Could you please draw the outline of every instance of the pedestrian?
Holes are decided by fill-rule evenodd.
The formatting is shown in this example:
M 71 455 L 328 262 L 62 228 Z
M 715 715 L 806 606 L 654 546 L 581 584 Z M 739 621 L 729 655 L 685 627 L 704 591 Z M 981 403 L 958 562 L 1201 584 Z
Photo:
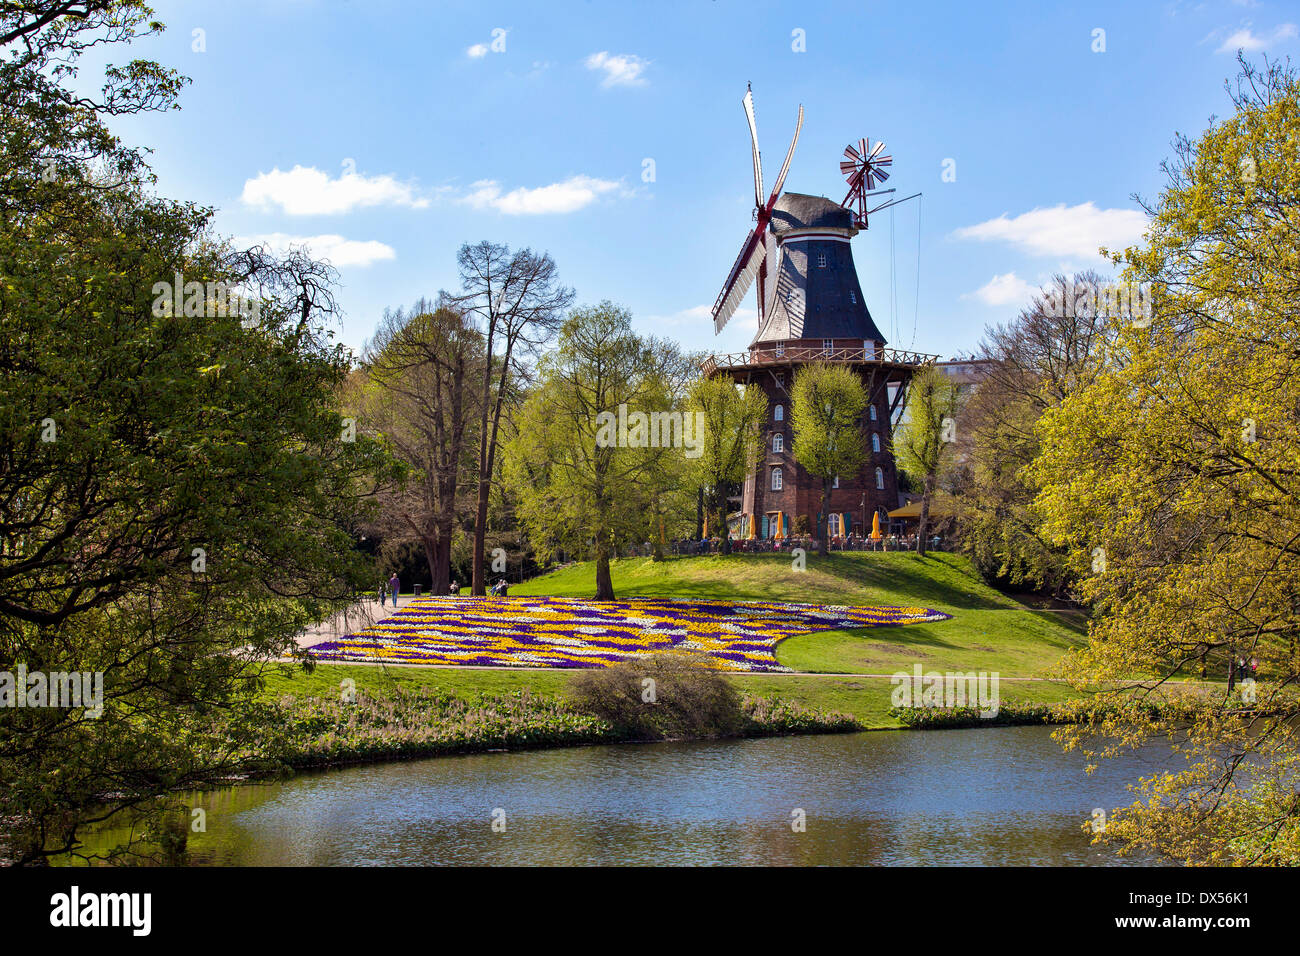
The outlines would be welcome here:
M 459 589 L 459 585 L 457 581 L 453 579 L 450 583 L 449 590 L 450 594 L 454 596 L 458 594 Z
M 400 589 L 400 581 L 395 571 L 394 571 L 389 580 L 388 585 L 392 595 L 392 602 L 395 609 L 398 605 L 398 596 Z
M 508 595 L 508 582 L 503 578 L 498 581 L 498 594 L 503 597 Z

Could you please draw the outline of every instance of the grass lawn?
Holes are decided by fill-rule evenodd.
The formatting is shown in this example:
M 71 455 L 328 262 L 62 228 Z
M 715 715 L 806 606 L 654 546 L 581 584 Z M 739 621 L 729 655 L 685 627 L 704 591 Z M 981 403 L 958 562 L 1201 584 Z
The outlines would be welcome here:
M 617 596 L 786 601 L 827 604 L 928 606 L 954 616 L 951 620 L 930 624 L 823 632 L 791 638 L 779 645 L 777 659 L 801 674 L 731 674 L 727 677 L 742 691 L 757 695 L 775 694 L 809 706 L 852 714 L 867 727 L 899 727 L 888 714 L 890 682 L 883 677 L 822 675 L 887 675 L 920 663 L 925 670 L 997 671 L 1003 677 L 1043 677 L 1063 654 L 1084 641 L 1085 623 L 1079 614 L 1033 610 L 983 584 L 963 557 L 949 554 L 849 553 L 807 557 L 807 571 L 793 571 L 788 555 L 746 554 L 673 559 L 657 563 L 645 558 L 614 561 L 611 571 Z M 468 697 L 527 689 L 542 694 L 562 694 L 570 673 L 561 670 L 392 667 L 320 663 L 313 674 L 267 672 L 267 693 L 334 697 L 343 679 L 352 678 L 361 692 L 380 693 L 393 686 L 424 687 Z M 584 562 L 512 587 L 511 595 L 589 597 L 594 591 L 594 564 Z M 1054 702 L 1068 697 L 1068 689 L 1046 681 L 1002 682 L 1000 689 L 1004 700 Z

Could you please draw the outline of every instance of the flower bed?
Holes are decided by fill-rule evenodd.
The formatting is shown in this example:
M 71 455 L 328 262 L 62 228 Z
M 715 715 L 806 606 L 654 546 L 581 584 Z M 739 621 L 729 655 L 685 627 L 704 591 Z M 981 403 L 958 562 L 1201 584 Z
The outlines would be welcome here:
M 317 659 L 370 662 L 567 668 L 597 668 L 646 653 L 676 649 L 704 654 L 714 668 L 731 671 L 789 671 L 775 659 L 775 646 L 789 636 L 826 630 L 897 625 L 944 620 L 949 615 L 921 607 L 826 606 L 789 603 L 713 601 L 680 601 L 654 598 L 601 602 L 570 598 L 486 598 L 418 597 L 389 617 L 339 640 L 321 642 L 308 649 Z

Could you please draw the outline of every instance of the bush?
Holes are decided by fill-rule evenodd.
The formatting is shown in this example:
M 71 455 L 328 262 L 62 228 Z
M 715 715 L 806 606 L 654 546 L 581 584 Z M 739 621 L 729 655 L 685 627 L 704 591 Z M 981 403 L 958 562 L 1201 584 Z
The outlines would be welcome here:
M 623 736 L 638 739 L 655 739 L 735 735 L 742 732 L 747 722 L 738 693 L 721 674 L 705 666 L 697 656 L 678 652 L 661 652 L 622 662 L 608 667 L 577 672 L 569 681 L 568 695 L 575 708 L 612 724 Z

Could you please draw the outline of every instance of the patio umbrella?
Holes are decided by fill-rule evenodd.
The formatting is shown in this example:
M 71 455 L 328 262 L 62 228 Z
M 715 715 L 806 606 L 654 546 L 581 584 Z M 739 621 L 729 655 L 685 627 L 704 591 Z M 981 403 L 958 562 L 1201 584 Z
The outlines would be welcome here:
M 871 538 L 874 540 L 879 540 L 882 536 L 880 530 L 879 512 L 875 512 L 873 516 Z

